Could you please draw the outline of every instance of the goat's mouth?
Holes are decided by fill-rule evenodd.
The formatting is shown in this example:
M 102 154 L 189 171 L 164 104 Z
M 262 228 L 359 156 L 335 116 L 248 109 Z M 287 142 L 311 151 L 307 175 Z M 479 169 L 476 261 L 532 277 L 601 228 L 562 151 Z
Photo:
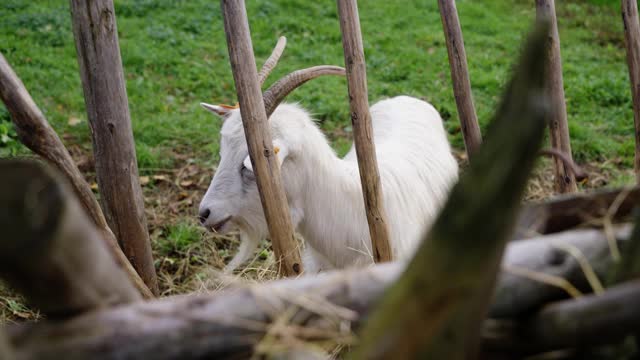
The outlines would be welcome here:
M 232 217 L 233 216 L 227 216 L 227 217 L 209 227 L 212 232 L 216 233 L 220 231 L 229 221 Z

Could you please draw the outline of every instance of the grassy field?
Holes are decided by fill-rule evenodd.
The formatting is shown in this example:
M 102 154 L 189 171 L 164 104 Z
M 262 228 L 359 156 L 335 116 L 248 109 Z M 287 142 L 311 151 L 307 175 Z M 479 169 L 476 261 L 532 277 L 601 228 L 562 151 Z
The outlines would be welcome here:
M 199 101 L 232 103 L 236 101 L 218 3 L 210 0 L 116 0 L 116 14 L 139 165 L 142 175 L 151 234 L 163 293 L 169 294 L 210 287 L 208 269 L 221 267 L 234 251 L 235 237 L 214 237 L 203 232 L 195 222 L 196 207 L 207 186 L 217 160 L 219 122 L 198 106 Z M 558 13 L 568 114 L 575 159 L 597 174 L 589 186 L 621 185 L 632 181 L 633 147 L 633 125 L 632 108 L 618 0 L 558 1 Z M 60 133 L 89 180 L 93 181 L 91 146 L 71 29 L 68 2 L 4 0 L 0 6 L 0 51 L 10 62 L 56 130 Z M 372 103 L 386 96 L 408 94 L 429 100 L 441 112 L 455 149 L 463 150 L 459 123 L 451 86 L 446 49 L 436 1 L 400 1 L 360 0 L 360 12 L 368 69 L 369 96 Z M 475 103 L 483 130 L 488 122 L 523 38 L 536 15 L 531 1 L 459 0 L 457 4 L 463 30 Z M 268 56 L 279 35 L 288 37 L 288 46 L 270 82 L 295 69 L 321 64 L 343 64 L 339 25 L 334 1 L 278 0 L 247 2 L 255 52 L 259 65 Z M 339 153 L 345 153 L 351 144 L 345 79 L 325 77 L 304 86 L 289 96 L 313 112 Z M 0 157 L 28 154 L 18 142 L 7 112 L 0 104 Z M 12 319 L 34 317 L 17 299 L 7 291 L 0 291 L 0 316 Z M 270 252 L 264 248 L 256 258 L 268 261 Z M 267 275 L 256 270 L 249 270 L 254 278 Z

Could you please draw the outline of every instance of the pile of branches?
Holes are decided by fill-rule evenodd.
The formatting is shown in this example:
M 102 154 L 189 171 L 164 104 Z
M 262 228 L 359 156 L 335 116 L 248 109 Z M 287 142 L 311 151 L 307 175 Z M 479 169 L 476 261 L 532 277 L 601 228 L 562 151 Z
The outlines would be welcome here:
M 143 301 L 139 284 L 132 283 L 127 271 L 118 265 L 104 239 L 105 235 L 74 186 L 74 178 L 41 162 L 0 159 L 0 227 L 4 230 L 0 244 L 0 276 L 46 316 L 40 322 L 8 325 L 0 330 L 0 359 L 158 359 L 245 358 L 255 355 L 280 355 L 309 358 L 321 350 L 363 358 L 426 358 L 437 359 L 486 358 L 520 358 L 553 351 L 556 357 L 577 357 L 602 349 L 621 349 L 631 354 L 640 328 L 640 309 L 635 303 L 640 296 L 640 246 L 640 221 L 633 222 L 633 209 L 640 197 L 640 187 L 560 197 L 542 203 L 521 205 L 520 201 L 542 142 L 544 129 L 551 114 L 545 87 L 543 57 L 546 28 L 541 27 L 531 36 L 495 116 L 487 138 L 452 191 L 446 205 L 411 262 L 386 264 L 233 288 L 211 293 Z

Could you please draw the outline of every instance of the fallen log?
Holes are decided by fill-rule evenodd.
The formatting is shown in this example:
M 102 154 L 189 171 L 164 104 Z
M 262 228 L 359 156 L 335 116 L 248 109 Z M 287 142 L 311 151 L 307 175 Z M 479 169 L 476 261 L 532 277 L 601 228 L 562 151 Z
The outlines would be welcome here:
M 0 160 L 0 218 L 0 226 L 3 230 L 0 243 L 0 275 L 14 288 L 23 293 L 30 303 L 51 318 L 63 318 L 91 310 L 139 300 L 140 296 L 110 256 L 104 242 L 72 193 L 58 175 L 42 164 L 34 161 Z
M 114 259 L 127 274 L 129 279 L 145 298 L 153 298 L 152 294 L 121 250 L 115 236 L 107 224 L 105 217 L 94 195 L 65 147 L 29 94 L 25 87 L 2 55 L 0 53 L 0 97 L 11 114 L 12 119 L 21 142 L 34 152 L 51 163 L 67 177 L 76 195 L 100 232 Z
M 496 327 L 491 324 L 485 329 L 484 344 L 484 350 L 523 354 L 537 353 L 564 348 L 588 348 L 613 342 L 621 342 L 625 336 L 637 333 L 640 329 L 640 307 L 635 305 L 640 295 L 640 280 L 614 286 L 601 295 L 591 295 L 572 300 L 561 301 L 547 305 L 540 311 L 532 316 L 506 327 L 501 333 L 491 329 Z
M 9 345 L 9 343 L 6 337 L 6 336 L 2 330 L 0 330 L 0 359 L 13 359 L 14 357 L 12 350 Z
M 568 230 L 580 225 L 587 225 L 602 226 L 601 219 L 607 217 L 613 223 L 627 220 L 633 208 L 640 203 L 640 186 L 615 189 L 602 189 L 589 192 L 558 195 L 545 201 L 527 204 L 523 209 L 518 221 L 518 230 L 513 239 L 535 236 L 539 234 L 548 234 Z
M 640 279 L 640 226 L 636 226 L 625 246 L 622 250 L 622 258 L 620 263 L 615 272 L 612 282 L 627 281 L 633 279 Z M 640 224 L 640 210 L 636 209 L 635 214 L 635 224 Z
M 338 344 L 351 344 L 352 331 L 365 321 L 368 310 L 376 303 L 387 287 L 393 283 L 404 269 L 403 263 L 393 262 L 363 269 L 329 273 L 224 290 L 217 293 L 165 298 L 143 303 L 136 303 L 89 313 L 64 322 L 43 320 L 39 323 L 11 325 L 5 328 L 18 359 L 137 359 L 142 358 L 167 359 L 192 359 L 206 357 L 220 359 L 245 358 L 262 348 L 260 345 L 266 334 L 284 341 L 293 337 L 296 345 L 306 342 Z M 597 276 L 603 276 L 612 267 L 604 232 L 590 229 L 572 231 L 510 243 L 503 259 L 503 267 L 514 266 L 565 277 L 583 291 L 589 291 L 579 264 L 572 256 L 563 256 L 553 244 L 566 242 L 579 249 L 593 266 Z M 546 302 L 569 297 L 565 292 L 551 285 L 521 278 L 503 271 L 498 282 L 489 316 L 514 317 L 533 313 Z M 628 225 L 616 230 L 620 247 L 624 244 L 630 230 Z
M 564 279 L 581 292 L 588 292 L 593 291 L 577 258 L 571 255 L 566 249 L 573 248 L 588 262 L 599 279 L 606 279 L 615 267 L 611 256 L 606 231 L 591 229 L 580 229 L 512 242 L 505 251 L 503 266 L 489 311 L 490 316 L 494 318 L 511 318 L 534 312 L 540 306 L 546 303 L 568 297 L 566 289 L 546 283 L 542 283 L 524 275 L 522 271 L 516 271 L 524 269 L 531 274 L 544 274 Z M 626 224 L 616 227 L 613 234 L 619 247 L 626 246 L 631 232 L 631 225 Z

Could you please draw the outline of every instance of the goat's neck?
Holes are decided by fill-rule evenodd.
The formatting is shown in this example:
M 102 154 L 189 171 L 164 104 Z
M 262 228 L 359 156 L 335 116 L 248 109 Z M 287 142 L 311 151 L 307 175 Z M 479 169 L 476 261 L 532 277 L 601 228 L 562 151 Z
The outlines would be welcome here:
M 299 231 L 309 244 L 317 250 L 329 256 L 341 242 L 338 236 L 346 241 L 358 237 L 354 229 L 356 223 L 362 223 L 364 216 L 364 206 L 357 163 L 340 159 L 323 139 L 322 144 L 317 143 L 309 147 L 305 152 L 309 158 L 303 160 L 304 174 L 300 180 L 301 201 L 298 205 L 304 214 L 298 227 Z

